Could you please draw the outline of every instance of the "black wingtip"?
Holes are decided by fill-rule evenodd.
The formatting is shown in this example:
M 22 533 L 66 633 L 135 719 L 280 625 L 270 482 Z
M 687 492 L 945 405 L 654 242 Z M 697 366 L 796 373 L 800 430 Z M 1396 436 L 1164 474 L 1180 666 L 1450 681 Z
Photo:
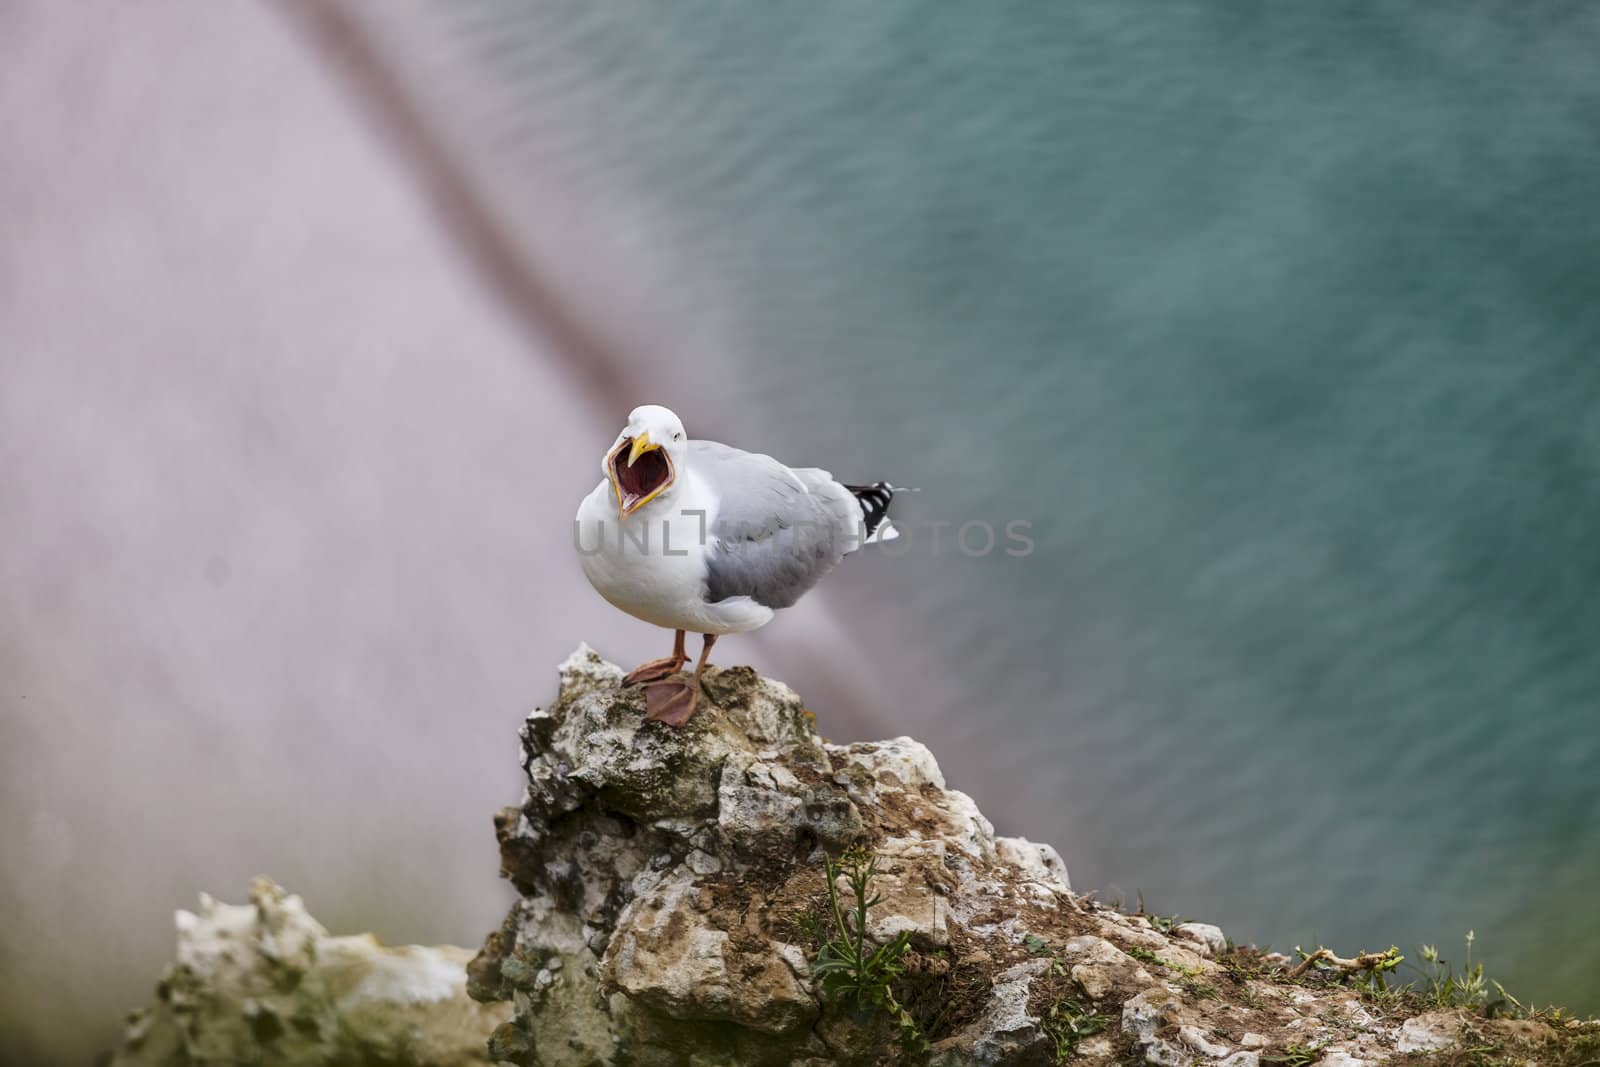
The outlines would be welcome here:
M 866 535 L 870 537 L 885 519 L 894 496 L 899 490 L 888 482 L 881 481 L 866 486 L 851 485 L 845 486 L 856 498 L 862 509 Z

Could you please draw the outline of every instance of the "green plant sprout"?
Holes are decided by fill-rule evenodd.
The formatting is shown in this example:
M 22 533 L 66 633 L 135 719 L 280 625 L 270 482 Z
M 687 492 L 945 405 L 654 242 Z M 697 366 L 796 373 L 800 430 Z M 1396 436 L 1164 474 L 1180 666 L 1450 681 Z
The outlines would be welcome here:
M 867 936 L 869 910 L 880 902 L 882 897 L 871 894 L 871 883 L 877 872 L 877 858 L 852 847 L 837 860 L 824 856 L 826 880 L 834 933 L 823 940 L 811 972 L 824 999 L 845 1004 L 858 1021 L 864 1021 L 878 1010 L 887 1013 L 899 1029 L 902 1048 L 909 1057 L 925 1057 L 929 1045 L 913 1017 L 897 1000 L 890 985 L 903 973 L 902 959 L 909 949 L 909 933 L 903 930 L 885 945 L 873 945 Z M 836 882 L 842 876 L 847 880 L 854 900 L 853 910 L 847 914 L 841 902 Z
M 1133 915 L 1145 918 L 1153 928 L 1164 934 L 1170 934 L 1174 928 L 1185 921 L 1180 914 L 1163 915 L 1152 913 L 1147 910 L 1141 889 L 1137 894 L 1137 910 Z
M 1285 1067 L 1309 1067 L 1321 1059 L 1325 1051 L 1322 1045 L 1305 1045 L 1291 1044 L 1284 1047 L 1280 1053 L 1260 1057 L 1262 1063 L 1268 1063 Z
M 1476 931 L 1469 930 L 1465 936 L 1466 960 L 1463 971 L 1458 974 L 1448 961 L 1441 958 L 1435 946 L 1423 944 L 1420 955 L 1428 965 L 1427 970 L 1417 969 L 1427 984 L 1426 994 L 1438 1007 L 1477 1006 L 1487 1002 L 1488 984 L 1484 977 L 1482 961 L 1473 964 L 1472 951 Z
M 1135 944 L 1126 950 L 1131 957 L 1142 962 L 1165 966 L 1165 962 L 1158 957 L 1152 950 Z
M 1092 1012 L 1076 1000 L 1065 999 L 1053 1004 L 1041 1021 L 1041 1029 L 1054 1045 L 1055 1064 L 1059 1065 L 1067 1063 L 1074 1055 L 1078 1044 L 1082 1039 L 1101 1032 L 1112 1023 L 1111 1016 Z

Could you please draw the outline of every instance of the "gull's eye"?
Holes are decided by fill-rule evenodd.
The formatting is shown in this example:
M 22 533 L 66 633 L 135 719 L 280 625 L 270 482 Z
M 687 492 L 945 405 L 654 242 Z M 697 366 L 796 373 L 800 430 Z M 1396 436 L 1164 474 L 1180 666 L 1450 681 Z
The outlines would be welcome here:
M 673 436 L 673 441 L 682 440 L 683 436 L 681 432 L 675 432 Z

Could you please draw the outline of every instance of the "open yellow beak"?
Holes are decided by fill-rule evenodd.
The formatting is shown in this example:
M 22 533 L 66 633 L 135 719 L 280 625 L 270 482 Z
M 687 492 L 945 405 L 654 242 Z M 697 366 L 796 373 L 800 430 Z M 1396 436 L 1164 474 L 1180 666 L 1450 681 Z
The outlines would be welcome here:
M 631 468 L 637 460 L 643 453 L 659 446 L 652 444 L 649 439 L 648 433 L 640 433 L 638 437 L 633 438 L 627 464 Z

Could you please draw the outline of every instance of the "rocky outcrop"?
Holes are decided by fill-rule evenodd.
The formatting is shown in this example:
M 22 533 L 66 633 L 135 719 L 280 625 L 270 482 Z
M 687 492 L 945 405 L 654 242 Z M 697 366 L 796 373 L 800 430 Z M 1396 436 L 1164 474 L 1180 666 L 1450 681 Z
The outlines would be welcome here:
M 474 959 L 458 948 L 384 948 L 369 936 L 332 937 L 284 890 L 261 880 L 244 907 L 203 900 L 199 913 L 178 913 L 178 958 L 159 985 L 157 1003 L 132 1015 L 112 1065 L 299 1064 L 687 1067 L 928 1063 L 937 1065 L 1156 1064 L 1166 1067 L 1370 1067 L 1393 1060 L 1456 1067 L 1515 1062 L 1578 1067 L 1600 1062 L 1600 1024 L 1494 1019 L 1351 980 L 1351 970 L 1394 959 L 1390 952 L 1344 960 L 1322 949 L 1299 964 L 1233 946 L 1215 925 L 1124 913 L 1074 894 L 1061 858 L 1049 846 L 999 836 L 967 795 L 948 788 L 931 753 L 910 738 L 843 746 L 825 742 L 795 692 L 744 667 L 706 673 L 702 708 L 681 731 L 646 719 L 642 693 L 622 684 L 622 671 L 583 646 L 561 665 L 558 699 L 528 716 L 521 735 L 527 786 L 522 802 L 495 817 L 503 868 L 520 898 Z M 838 961 L 854 946 L 893 965 L 853 993 Z M 864 878 L 870 856 L 864 923 L 856 924 L 849 870 Z
M 113 1067 L 185 1067 L 204 1064 L 313 1065 L 363 1064 L 372 1067 L 459 1067 L 490 1063 L 486 1039 L 509 1015 L 508 1006 L 479 1004 L 467 997 L 465 965 L 472 953 L 456 947 L 383 947 L 370 935 L 332 936 L 307 913 L 300 898 L 263 879 L 252 887 L 249 906 L 221 904 L 202 894 L 199 912 L 177 912 L 177 958 L 159 983 L 156 1003 L 129 1015 L 122 1045 L 109 1059 Z
M 1279 961 L 1232 949 L 1217 927 L 1131 916 L 1074 895 L 1062 859 L 1049 846 L 997 835 L 969 797 L 947 787 L 932 754 L 911 738 L 842 746 L 824 742 L 795 692 L 746 668 L 707 672 L 703 707 L 682 731 L 646 719 L 641 693 L 622 684 L 622 671 L 582 646 L 561 666 L 559 697 L 529 716 L 521 734 L 528 785 L 522 803 L 497 817 L 503 869 L 521 898 L 469 967 L 471 995 L 486 1001 L 511 1000 L 515 1015 L 490 1042 L 496 1058 L 523 1065 L 860 1064 L 919 1059 L 950 1065 L 1144 1061 L 1176 1067 L 1212 1062 L 1237 1067 L 1308 1055 L 1347 1067 L 1459 1042 L 1466 1019 L 1460 1012 L 1408 1018 L 1395 1001 L 1386 1007 L 1311 967 L 1291 980 Z M 867 929 L 870 945 L 908 938 L 892 991 L 927 1044 L 910 1048 L 884 1012 L 864 1013 L 820 998 L 811 972 L 831 919 L 823 859 L 853 847 L 878 859 Z

